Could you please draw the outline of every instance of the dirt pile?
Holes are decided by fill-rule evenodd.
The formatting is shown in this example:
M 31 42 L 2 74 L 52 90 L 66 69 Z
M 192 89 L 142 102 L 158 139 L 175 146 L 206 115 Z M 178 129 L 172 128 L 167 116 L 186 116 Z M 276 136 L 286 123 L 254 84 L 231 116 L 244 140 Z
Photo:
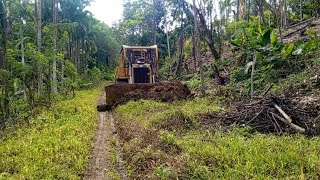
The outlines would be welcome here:
M 131 100 L 146 99 L 151 99 L 162 102 L 171 102 L 176 100 L 185 99 L 191 96 L 191 92 L 186 85 L 179 82 L 162 82 L 164 83 L 146 84 L 116 84 L 109 86 L 105 87 L 106 95 L 106 102 L 99 102 L 97 107 L 98 111 L 112 110 L 119 105 L 127 102 Z
M 217 120 L 223 124 L 226 125 L 236 124 L 241 125 L 248 125 L 253 128 L 253 130 L 265 133 L 275 133 L 279 134 L 290 133 L 302 133 L 311 136 L 316 135 L 320 135 L 320 101 L 314 101 L 308 104 L 295 101 L 287 98 L 279 97 L 273 95 L 269 95 L 264 97 L 257 97 L 251 100 L 247 100 L 235 103 L 232 108 L 233 110 L 229 112 L 224 112 L 224 114 L 219 116 L 214 114 L 208 115 L 202 123 L 207 126 L 212 122 L 217 122 Z

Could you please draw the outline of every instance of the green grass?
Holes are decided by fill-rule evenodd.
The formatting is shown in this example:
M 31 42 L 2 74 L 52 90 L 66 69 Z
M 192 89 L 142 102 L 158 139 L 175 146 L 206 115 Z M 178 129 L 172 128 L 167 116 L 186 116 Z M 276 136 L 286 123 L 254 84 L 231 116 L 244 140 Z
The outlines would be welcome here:
M 135 102 L 130 102 L 125 105 L 119 106 L 115 111 L 116 119 L 119 123 L 118 131 L 123 132 L 130 132 L 122 136 L 120 133 L 120 138 L 123 144 L 124 158 L 126 161 L 130 178 L 150 179 L 267 179 L 318 179 L 320 170 L 320 137 L 310 139 L 302 135 L 280 136 L 269 134 L 252 133 L 251 128 L 237 127 L 232 127 L 225 131 L 218 129 L 214 132 L 204 129 L 199 125 L 201 120 L 201 115 L 221 109 L 218 102 L 205 98 L 196 98 L 198 99 L 176 102 L 172 104 L 163 103 L 147 100 L 142 100 Z M 136 167 L 144 167 L 143 169 Z
M 90 149 L 93 145 L 92 140 L 95 131 L 97 114 L 96 113 L 96 102 L 100 91 L 96 90 L 86 90 L 78 93 L 75 99 L 63 101 L 58 103 L 51 109 L 45 110 L 36 117 L 30 121 L 30 125 L 19 129 L 6 135 L 6 137 L 0 141 L 0 152 L 1 156 L 0 163 L 0 179 L 79 179 L 86 167 L 90 153 Z
M 187 134 L 182 138 L 178 138 L 177 143 L 183 150 L 184 153 L 183 158 L 187 159 L 187 175 L 195 179 L 284 179 L 310 179 L 319 177 L 320 167 L 320 138 L 315 138 L 310 140 L 303 136 L 284 136 L 266 135 L 262 134 L 246 135 L 237 129 L 227 133 L 218 132 L 214 134 L 205 134 L 201 131 L 191 132 Z
M 125 105 L 118 107 L 115 112 L 116 116 L 121 116 L 117 119 L 121 119 L 121 121 L 131 121 L 133 120 L 137 122 L 147 128 L 153 127 L 154 123 L 162 122 L 180 114 L 187 119 L 195 119 L 199 115 L 217 111 L 220 109 L 220 105 L 212 105 L 213 101 L 207 98 L 194 98 L 196 99 L 176 102 L 170 103 L 172 104 L 158 102 L 150 100 L 146 100 L 132 101 L 129 102 Z

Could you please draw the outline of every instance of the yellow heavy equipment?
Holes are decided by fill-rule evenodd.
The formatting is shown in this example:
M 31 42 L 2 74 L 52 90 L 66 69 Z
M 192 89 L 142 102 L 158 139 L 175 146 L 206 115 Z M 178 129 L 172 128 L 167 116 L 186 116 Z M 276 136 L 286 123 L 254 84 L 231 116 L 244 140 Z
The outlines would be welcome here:
M 126 83 L 130 84 L 141 83 L 153 83 L 157 82 L 158 78 L 158 49 L 156 45 L 152 46 L 126 46 L 124 45 L 121 50 L 120 57 L 120 63 L 116 70 L 116 83 Z
M 190 96 L 191 92 L 186 86 L 178 82 L 158 82 L 158 49 L 156 45 L 152 46 L 126 46 L 124 45 L 121 50 L 120 55 L 120 59 L 119 66 L 116 67 L 115 76 L 116 83 L 112 85 L 105 87 L 105 102 L 99 102 L 97 107 L 98 111 L 110 111 L 118 105 L 126 102 L 130 100 L 145 99 L 147 98 L 166 102 L 171 101 L 178 99 L 184 99 Z

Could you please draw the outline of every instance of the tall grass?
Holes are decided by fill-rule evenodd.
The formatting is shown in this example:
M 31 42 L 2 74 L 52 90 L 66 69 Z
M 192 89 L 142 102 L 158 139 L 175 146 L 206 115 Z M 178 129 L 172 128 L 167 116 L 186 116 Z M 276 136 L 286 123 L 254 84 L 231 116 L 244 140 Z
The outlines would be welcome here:
M 98 90 L 86 90 L 78 93 L 75 99 L 63 101 L 57 104 L 49 110 L 45 110 L 36 117 L 30 121 L 29 127 L 22 127 L 15 131 L 7 135 L 4 139 L 0 140 L 0 179 L 79 179 L 86 167 L 90 153 L 90 149 L 93 145 L 92 140 L 95 130 L 96 118 L 96 103 L 99 92 Z
M 198 98 L 198 99 L 175 102 L 173 104 L 161 103 L 148 100 L 142 100 L 135 102 L 130 102 L 117 108 L 115 112 L 117 121 L 122 132 L 132 132 L 131 134 L 126 133 L 124 137 L 132 136 L 128 140 L 122 139 L 124 154 L 124 158 L 127 162 L 128 171 L 131 178 L 150 179 L 270 179 L 320 179 L 320 138 L 316 137 L 311 139 L 301 135 L 291 135 L 281 136 L 269 134 L 253 133 L 249 127 L 231 127 L 219 128 L 212 130 L 213 127 L 201 126 L 202 115 L 221 109 L 219 103 L 206 98 Z

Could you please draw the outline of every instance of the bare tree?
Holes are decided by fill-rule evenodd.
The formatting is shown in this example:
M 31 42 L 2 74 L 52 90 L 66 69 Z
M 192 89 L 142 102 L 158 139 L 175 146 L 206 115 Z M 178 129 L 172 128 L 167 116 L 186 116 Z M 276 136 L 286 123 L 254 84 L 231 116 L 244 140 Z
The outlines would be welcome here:
M 204 76 L 202 60 L 200 59 L 199 42 L 199 37 L 198 20 L 196 4 L 195 5 L 195 0 L 193 0 L 193 4 L 194 18 L 194 39 L 195 37 L 194 44 L 195 58 L 199 63 L 200 72 L 201 86 L 201 95 L 204 96 L 205 96 L 205 85 Z

